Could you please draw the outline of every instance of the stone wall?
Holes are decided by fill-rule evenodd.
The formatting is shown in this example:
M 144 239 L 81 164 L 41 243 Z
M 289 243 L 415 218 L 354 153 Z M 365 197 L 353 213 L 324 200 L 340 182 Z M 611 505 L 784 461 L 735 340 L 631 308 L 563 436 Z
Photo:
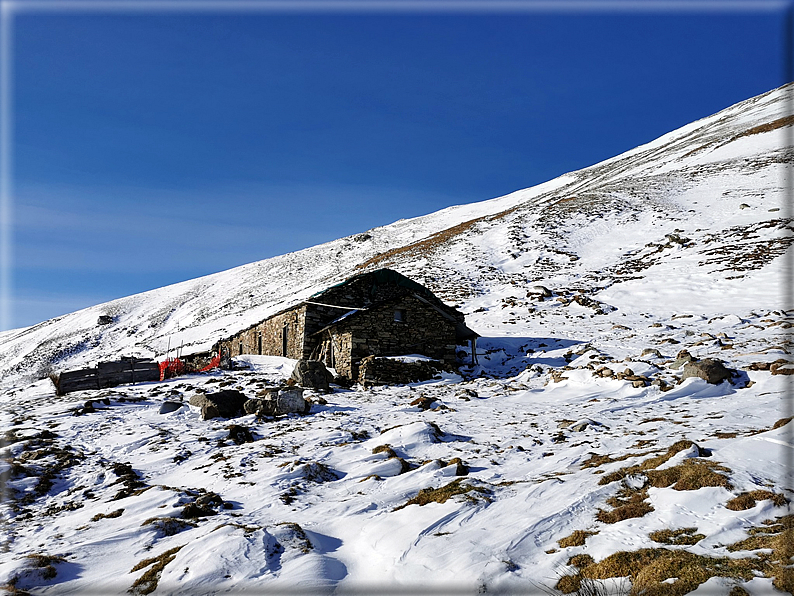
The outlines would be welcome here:
M 385 305 L 359 313 L 347 320 L 340 321 L 332 331 L 338 343 L 350 341 L 349 362 L 342 362 L 342 354 L 336 354 L 336 368 L 338 374 L 354 379 L 358 377 L 358 366 L 361 360 L 369 355 L 392 356 L 411 354 L 421 354 L 441 361 L 450 366 L 454 366 L 456 362 L 456 337 L 454 324 L 431 307 L 412 296 L 408 295 Z M 395 321 L 394 314 L 398 309 L 404 313 L 404 322 Z
M 301 305 L 278 314 L 231 337 L 219 342 L 220 346 L 228 348 L 231 356 L 237 356 L 243 354 L 255 354 L 284 356 L 295 359 L 304 358 L 304 342 L 306 305 Z M 286 332 L 286 352 L 284 352 L 284 336 Z
M 403 362 L 386 358 L 368 356 L 360 362 L 359 369 L 358 382 L 366 388 L 376 385 L 397 385 L 430 380 L 438 376 L 444 368 L 444 364 L 438 361 Z

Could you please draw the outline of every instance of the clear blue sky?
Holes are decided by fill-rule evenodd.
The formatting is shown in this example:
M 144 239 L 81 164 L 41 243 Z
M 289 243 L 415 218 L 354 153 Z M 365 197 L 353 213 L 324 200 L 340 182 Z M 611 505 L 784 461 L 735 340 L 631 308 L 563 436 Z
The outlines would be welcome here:
M 606 159 L 687 123 L 785 83 L 786 12 L 781 10 L 710 12 L 406 13 L 177 13 L 21 12 L 14 16 L 13 75 L 14 122 L 13 293 L 10 327 L 24 326 L 83 307 L 281 254 L 452 205 L 498 197 Z

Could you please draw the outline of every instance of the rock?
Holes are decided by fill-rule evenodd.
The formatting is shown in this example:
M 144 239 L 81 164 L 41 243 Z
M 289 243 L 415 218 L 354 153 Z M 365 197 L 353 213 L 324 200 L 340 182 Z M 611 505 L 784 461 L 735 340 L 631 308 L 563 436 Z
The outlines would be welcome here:
M 289 388 L 279 392 L 276 399 L 275 414 L 279 415 L 293 413 L 304 414 L 308 414 L 311 404 L 306 402 L 303 396 L 303 388 Z
M 243 409 L 246 414 L 255 414 L 259 411 L 262 406 L 263 400 L 259 399 L 248 399 L 244 404 Z
M 747 203 L 743 203 L 739 205 L 739 209 L 743 209 L 750 208 L 750 205 L 746 204 Z
M 314 360 L 298 360 L 290 378 L 300 387 L 310 388 L 327 392 L 330 391 L 329 383 L 334 380 L 334 376 L 325 366 L 322 361 Z
M 677 369 L 686 363 L 694 361 L 694 357 L 686 350 L 681 350 L 677 355 L 675 361 L 669 365 L 669 369 Z
M 189 503 L 183 508 L 182 513 L 182 517 L 187 519 L 194 518 L 216 515 L 216 512 L 212 509 L 208 507 L 202 507 L 194 503 Z
M 709 358 L 704 360 L 687 362 L 684 366 L 681 381 L 687 378 L 694 377 L 702 378 L 711 384 L 719 384 L 724 380 L 730 378 L 731 372 L 718 360 Z
M 221 497 L 217 493 L 213 492 L 208 492 L 196 498 L 195 503 L 198 507 L 207 508 L 221 507 L 224 503 Z
M 246 427 L 236 424 L 229 427 L 229 433 L 228 438 L 234 441 L 238 445 L 245 443 L 249 443 L 254 441 L 254 440 L 250 432 Z
M 238 391 L 234 390 L 222 390 L 216 393 L 196 394 L 191 397 L 189 401 L 190 405 L 201 408 L 202 414 L 202 418 L 206 420 L 211 418 L 220 417 L 229 418 L 237 416 L 243 411 L 243 407 L 247 399 L 245 395 Z
M 97 325 L 105 325 L 113 323 L 113 317 L 109 315 L 100 315 L 97 321 Z
M 552 292 L 547 288 L 543 286 L 539 285 L 534 286 L 530 287 L 527 293 L 527 297 L 534 296 L 539 296 L 543 298 L 548 298 L 552 297 Z
M 179 402 L 168 401 L 164 401 L 161 405 L 159 411 L 160 414 L 165 414 L 173 412 L 180 409 L 184 405 Z
M 769 371 L 774 375 L 790 375 L 794 374 L 794 363 L 788 362 L 784 360 L 779 360 L 769 365 Z
M 663 357 L 659 350 L 658 349 L 650 348 L 645 348 L 641 354 L 641 356 L 651 355 L 655 357 L 661 358 Z
M 580 432 L 584 430 L 589 426 L 589 422 L 587 421 L 582 421 L 580 422 L 575 424 L 569 427 L 571 431 L 578 432 Z

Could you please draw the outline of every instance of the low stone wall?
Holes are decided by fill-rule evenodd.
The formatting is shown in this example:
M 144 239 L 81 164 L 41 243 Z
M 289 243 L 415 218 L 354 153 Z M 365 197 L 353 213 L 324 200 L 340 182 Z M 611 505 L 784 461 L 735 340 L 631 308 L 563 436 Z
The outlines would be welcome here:
M 431 360 L 408 362 L 388 358 L 369 356 L 361 360 L 358 379 L 359 383 L 366 388 L 377 385 L 399 385 L 430 380 L 437 376 L 445 369 L 445 365 L 441 361 Z

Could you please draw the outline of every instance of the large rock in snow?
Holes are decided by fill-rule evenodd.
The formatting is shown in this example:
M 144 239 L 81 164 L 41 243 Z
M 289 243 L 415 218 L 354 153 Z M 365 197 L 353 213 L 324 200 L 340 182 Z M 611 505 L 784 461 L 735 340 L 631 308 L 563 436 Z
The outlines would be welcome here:
M 240 392 L 235 390 L 222 390 L 216 393 L 198 394 L 192 396 L 189 401 L 190 405 L 201 408 L 202 418 L 205 420 L 218 417 L 230 418 L 240 415 L 247 400 L 246 396 Z
M 698 361 L 687 362 L 684 367 L 681 380 L 691 377 L 696 377 L 701 378 L 712 384 L 718 384 L 731 377 L 731 371 L 724 366 L 719 360 L 708 358 Z
M 298 360 L 290 378 L 300 387 L 315 389 L 315 390 L 330 391 L 329 383 L 333 380 L 334 376 L 325 366 L 322 361 L 314 360 Z

